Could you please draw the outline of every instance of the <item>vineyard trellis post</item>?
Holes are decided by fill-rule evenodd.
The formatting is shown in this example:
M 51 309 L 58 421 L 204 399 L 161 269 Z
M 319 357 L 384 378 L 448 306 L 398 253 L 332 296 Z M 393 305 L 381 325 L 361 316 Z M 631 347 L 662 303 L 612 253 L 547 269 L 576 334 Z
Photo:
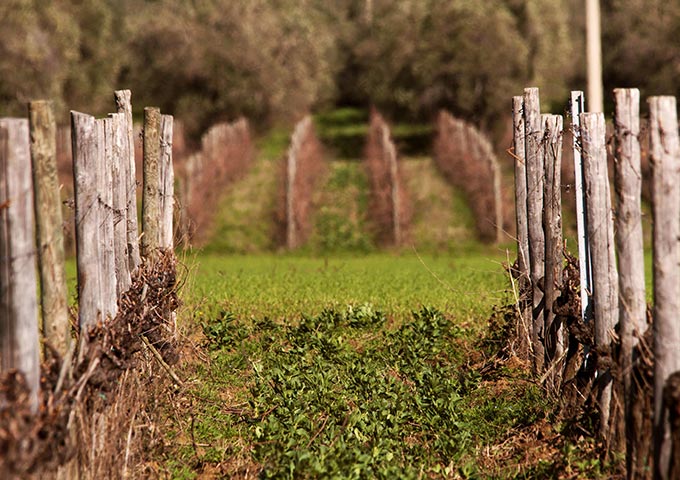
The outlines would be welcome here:
M 401 197 L 399 181 L 397 157 L 396 148 L 391 138 L 390 131 L 386 123 L 382 123 L 381 136 L 383 158 L 387 165 L 387 169 L 389 176 L 390 188 L 390 194 L 392 213 L 393 240 L 395 245 L 400 245 L 402 240 L 401 221 Z
M 36 267 L 36 253 L 33 190 L 30 165 L 29 122 L 24 119 L 0 119 L 0 371 L 5 371 L 15 368 L 24 374 L 30 394 L 30 404 L 33 411 L 37 411 L 40 379 L 40 350 L 38 324 L 38 309 Z
M 671 451 L 670 420 L 671 412 L 664 402 L 664 388 L 669 377 L 680 369 L 680 325 L 678 321 L 680 314 L 680 216 L 677 209 L 680 204 L 680 147 L 678 132 L 676 101 L 674 97 L 649 97 L 650 123 L 650 153 L 653 169 L 653 239 L 654 291 L 654 350 L 655 360 L 654 383 L 654 434 L 655 478 L 671 479 Z
M 574 161 L 574 185 L 576 204 L 577 238 L 579 259 L 580 285 L 581 311 L 582 321 L 587 322 L 592 314 L 592 303 L 591 299 L 592 289 L 592 273 L 590 248 L 587 236 L 587 215 L 585 201 L 585 193 L 583 179 L 584 171 L 582 155 L 580 114 L 585 112 L 585 99 L 582 91 L 572 91 L 570 100 L 573 157 Z
M 641 168 L 639 104 L 639 89 L 614 89 L 615 106 L 614 127 L 615 131 L 614 166 L 615 173 L 616 223 L 616 241 L 618 258 L 620 302 L 619 319 L 621 344 L 620 361 L 623 379 L 622 383 L 624 399 L 624 429 L 626 433 L 628 457 L 631 461 L 637 456 L 633 453 L 636 443 L 630 440 L 635 437 L 637 429 L 632 425 L 635 417 L 630 412 L 635 391 L 631 387 L 631 374 L 637 359 L 633 357 L 635 349 L 647 328 L 646 310 L 644 255 L 641 203 L 642 176 Z M 629 471 L 635 471 L 636 467 L 629 464 Z
M 46 101 L 34 101 L 29 103 L 30 150 L 33 176 L 36 228 L 36 239 L 40 277 L 40 298 L 43 334 L 45 339 L 60 355 L 65 356 L 69 348 L 70 338 L 70 325 L 67 301 L 67 290 L 64 258 L 65 260 L 61 204 L 57 174 L 56 147 L 56 124 L 52 104 Z
M 543 127 L 541 120 L 539 94 L 538 88 L 526 88 L 524 92 L 525 143 L 527 185 L 527 207 L 530 271 L 532 294 L 532 326 L 533 366 L 535 372 L 542 372 L 544 363 L 544 348 L 542 343 L 544 334 L 544 305 L 543 290 L 541 285 L 544 275 L 545 247 L 545 237 L 542 223 L 543 207 L 543 186 L 545 173 L 544 168 L 542 138 L 543 140 Z
M 114 97 L 117 108 L 117 112 L 124 114 L 125 128 L 127 132 L 125 145 L 127 161 L 123 160 L 123 164 L 127 178 L 127 195 L 126 219 L 127 225 L 127 237 L 130 273 L 135 273 L 141 262 L 139 244 L 139 231 L 137 213 L 137 198 L 136 194 L 137 188 L 133 123 L 131 99 L 131 94 L 130 90 L 119 90 L 114 92 Z
M 174 206 L 174 177 L 172 148 L 173 144 L 173 128 L 174 118 L 170 115 L 161 115 L 160 148 L 161 214 L 160 219 L 160 232 L 159 246 L 163 249 L 173 250 L 174 246 L 174 232 L 173 228 Z
M 292 249 L 296 248 L 298 244 L 297 237 L 297 225 L 295 213 L 295 204 L 297 171 L 298 157 L 305 133 L 306 128 L 305 125 L 308 118 L 305 118 L 296 125 L 291 140 L 291 144 L 288 150 L 286 158 L 286 244 L 288 249 Z
M 530 352 L 533 347 L 531 341 L 531 299 L 526 298 L 530 290 L 529 267 L 529 248 L 527 214 L 527 187 L 525 141 L 524 106 L 524 98 L 516 95 L 513 99 L 513 133 L 514 167 L 516 213 L 517 245 L 518 254 L 519 290 L 520 294 L 518 307 L 520 319 L 519 342 Z
M 593 300 L 595 324 L 595 341 L 598 357 L 598 369 L 597 386 L 600 421 L 599 436 L 606 441 L 610 440 L 610 418 L 612 391 L 612 380 L 611 369 L 601 366 L 607 364 L 601 360 L 612 355 L 612 333 L 618 318 L 618 281 L 616 277 L 615 251 L 612 214 L 609 183 L 607 169 L 607 157 L 605 137 L 606 131 L 604 115 L 600 113 L 582 113 L 580 117 L 584 167 L 584 176 L 586 191 L 586 204 L 589 240 L 591 252 L 593 283 Z
M 128 290 L 131 285 L 131 278 L 128 249 L 127 232 L 128 225 L 127 220 L 127 171 L 126 164 L 128 160 L 126 147 L 127 141 L 127 132 L 125 118 L 125 114 L 121 113 L 110 114 L 112 129 L 112 148 L 113 158 L 111 167 L 112 179 L 111 189 L 112 193 L 112 206 L 114 218 L 114 249 L 116 280 L 116 291 L 118 296 Z
M 100 153 L 97 158 L 98 162 L 97 174 L 100 234 L 99 239 L 99 248 L 100 266 L 99 271 L 104 311 L 104 317 L 114 318 L 117 312 L 117 295 L 114 238 L 114 220 L 112 178 L 112 171 L 114 159 L 113 145 L 114 141 L 113 122 L 112 118 L 97 119 L 97 124 L 99 133 Z
M 142 208 L 142 256 L 148 258 L 159 249 L 161 206 L 160 171 L 160 139 L 161 117 L 160 109 L 153 107 L 145 107 L 144 112 L 143 145 L 143 185 Z
M 559 115 L 542 115 L 542 122 L 545 126 L 544 149 L 544 164 L 545 168 L 543 221 L 545 237 L 544 304 L 545 319 L 544 332 L 546 347 L 546 358 L 547 366 L 552 368 L 553 385 L 559 385 L 561 381 L 561 369 L 559 368 L 565 348 L 564 341 L 564 327 L 560 324 L 554 324 L 555 316 L 553 306 L 559 296 L 562 284 L 563 258 L 563 252 L 561 208 L 561 168 L 563 125 L 563 118 Z
M 98 263 L 99 233 L 99 223 L 96 170 L 99 151 L 98 131 L 96 119 L 90 115 L 71 111 L 71 121 L 75 203 L 76 244 L 78 278 L 79 324 L 82 331 L 98 322 L 103 311 Z

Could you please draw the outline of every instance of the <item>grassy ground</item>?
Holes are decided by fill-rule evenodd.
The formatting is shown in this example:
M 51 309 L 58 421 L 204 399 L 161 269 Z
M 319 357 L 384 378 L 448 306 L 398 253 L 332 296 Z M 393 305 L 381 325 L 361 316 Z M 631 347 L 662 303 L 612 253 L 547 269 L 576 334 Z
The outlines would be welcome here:
M 357 159 L 367 113 L 349 109 L 316 120 L 322 137 L 331 148 L 327 175 L 315 198 L 314 232 L 307 246 L 292 254 L 277 254 L 271 236 L 278 160 L 286 149 L 286 131 L 262 140 L 255 169 L 242 181 L 225 192 L 213 240 L 204 251 L 187 254 L 182 260 L 185 282 L 180 293 L 184 303 L 177 320 L 187 340 L 184 361 L 177 367 L 186 387 L 160 400 L 164 444 L 156 453 L 160 475 L 175 478 L 607 478 L 607 469 L 594 455 L 590 440 L 570 441 L 561 435 L 562 426 L 553 416 L 559 399 L 549 399 L 520 362 L 501 353 L 507 345 L 507 312 L 500 307 L 513 302 L 502 263 L 516 256 L 502 247 L 483 247 L 474 241 L 472 218 L 463 198 L 442 181 L 429 157 L 405 157 L 402 164 L 415 210 L 408 245 L 392 252 L 378 252 L 366 226 L 366 177 Z M 408 129 L 401 135 L 423 140 L 430 132 Z
M 490 249 L 468 255 L 420 255 L 413 251 L 397 254 L 339 255 L 324 257 L 267 254 L 244 256 L 201 255 L 194 261 L 187 259 L 185 263 L 193 265 L 189 283 L 181 295 L 189 305 L 198 306 L 208 315 L 215 315 L 216 309 L 229 311 L 244 319 L 255 319 L 267 316 L 275 320 L 296 319 L 303 315 L 317 315 L 324 309 L 344 309 L 348 305 L 369 305 L 400 321 L 410 316 L 410 312 L 426 306 L 449 312 L 463 322 L 488 317 L 492 305 L 500 304 L 507 300 L 507 280 L 500 265 L 505 259 L 505 252 Z
M 560 436 L 561 425 L 551 417 L 555 404 L 532 379 L 524 365 L 498 355 L 506 344 L 504 316 L 493 308 L 511 301 L 501 263 L 506 259 L 502 251 L 479 248 L 458 256 L 377 253 L 361 256 L 338 255 L 321 258 L 295 255 L 199 256 L 183 263 L 194 265 L 181 294 L 185 304 L 178 319 L 190 345 L 178 371 L 187 383 L 184 390 L 170 394 L 163 404 L 165 445 L 158 458 L 164 476 L 175 478 L 554 478 L 559 473 L 571 473 L 567 478 L 607 478 L 601 462 L 589 455 L 594 445 L 570 443 Z

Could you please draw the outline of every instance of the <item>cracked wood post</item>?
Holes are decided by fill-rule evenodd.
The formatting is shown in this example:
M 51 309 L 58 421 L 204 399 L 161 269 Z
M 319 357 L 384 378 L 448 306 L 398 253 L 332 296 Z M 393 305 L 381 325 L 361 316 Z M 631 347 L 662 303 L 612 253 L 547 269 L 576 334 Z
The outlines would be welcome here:
M 595 342 L 599 355 L 612 355 L 611 348 L 613 330 L 618 318 L 618 282 L 617 278 L 611 202 L 607 166 L 607 157 L 605 139 L 606 132 L 604 115 L 600 113 L 584 113 L 580 115 L 586 192 L 588 233 L 590 245 L 592 262 L 593 293 L 595 332 Z M 600 421 L 599 436 L 607 443 L 610 439 L 610 416 L 612 392 L 612 378 L 610 368 L 598 366 L 598 405 L 600 413 Z
M 115 317 L 117 312 L 117 298 L 116 269 L 114 239 L 114 222 L 112 172 L 114 159 L 114 135 L 112 118 L 97 119 L 100 142 L 100 155 L 98 156 L 97 175 L 99 215 L 99 226 L 100 230 L 99 239 L 100 285 L 103 304 L 103 315 L 104 319 Z
M 41 101 L 29 102 L 30 147 L 33 176 L 36 228 L 36 239 L 40 277 L 42 329 L 45 340 L 51 346 L 63 357 L 67 354 L 70 342 L 70 324 L 68 310 L 64 244 L 60 193 L 57 175 L 56 148 L 56 124 L 51 102 Z
M 34 223 L 34 208 L 28 121 L 24 119 L 0 119 L 0 372 L 4 373 L 16 367 L 25 377 L 30 394 L 30 404 L 33 412 L 37 411 L 40 376 L 40 355 L 36 266 L 36 249 Z
M 127 143 L 127 125 L 124 113 L 110 114 L 112 131 L 112 172 L 112 206 L 114 218 L 114 249 L 116 284 L 116 292 L 118 298 L 131 287 L 131 280 L 128 250 L 127 227 L 127 169 L 126 164 L 128 160 Z
M 173 116 L 169 115 L 161 115 L 160 152 L 161 188 L 161 211 L 160 240 L 159 244 L 162 249 L 171 250 L 174 248 L 174 229 L 173 225 L 174 211 L 174 177 L 172 147 L 173 137 Z
M 137 212 L 137 189 L 133 121 L 130 90 L 120 90 L 114 92 L 114 97 L 117 108 L 117 113 L 124 113 L 127 133 L 127 140 L 125 146 L 127 153 L 127 161 L 123 161 L 127 178 L 127 204 L 126 213 L 129 266 L 130 272 L 134 274 L 141 262 L 139 243 L 139 232 Z
M 625 433 L 629 473 L 640 474 L 644 465 L 638 465 L 636 447 L 642 442 L 640 426 L 633 425 L 637 417 L 631 410 L 635 404 L 636 389 L 631 387 L 631 372 L 638 359 L 633 357 L 635 349 L 647 329 L 645 283 L 644 251 L 641 215 L 641 191 L 642 181 L 640 148 L 639 89 L 614 89 L 615 107 L 614 125 L 615 129 L 615 160 L 616 236 L 616 242 L 618 254 L 620 304 L 619 317 L 621 344 L 620 363 L 623 379 L 622 385 L 624 410 L 621 428 Z
M 100 243 L 98 186 L 98 174 L 97 169 L 100 145 L 97 122 L 93 116 L 71 111 L 71 121 L 75 203 L 76 240 L 78 289 L 78 315 L 81 332 L 94 325 L 100 320 L 103 309 L 99 270 L 99 249 Z M 81 334 L 82 341 L 86 340 L 86 335 Z
M 542 120 L 545 126 L 545 141 L 544 145 L 545 173 L 543 222 L 545 234 L 545 275 L 544 279 L 545 325 L 544 325 L 546 353 L 546 362 L 550 365 L 554 362 L 560 362 L 565 349 L 564 329 L 562 325 L 554 326 L 555 314 L 553 310 L 553 306 L 559 295 L 562 284 L 563 258 L 562 222 L 561 213 L 561 166 L 562 152 L 563 118 L 559 115 L 543 115 Z M 559 386 L 561 382 L 561 369 L 558 364 L 551 375 L 553 386 Z
M 529 262 L 532 293 L 532 335 L 533 367 L 535 373 L 542 373 L 544 366 L 544 303 L 543 286 L 545 251 L 545 241 L 542 218 L 543 212 L 543 186 L 545 173 L 544 168 L 542 138 L 543 140 L 543 127 L 541 120 L 539 94 L 538 88 L 526 88 L 524 92 L 525 143 L 527 186 L 527 215 L 529 246 Z
M 145 107 L 144 112 L 143 151 L 143 186 L 142 209 L 142 256 L 149 259 L 160 247 L 159 240 L 161 208 L 160 170 L 159 166 L 160 154 L 160 132 L 161 114 L 159 109 L 154 107 Z
M 655 359 L 654 382 L 654 452 L 655 478 L 670 479 L 670 466 L 680 460 L 672 457 L 669 419 L 670 413 L 663 401 L 663 390 L 669 377 L 680 369 L 680 289 L 680 214 L 678 210 L 680 203 L 680 148 L 678 134 L 676 100 L 673 96 L 649 97 L 650 121 L 650 153 L 653 172 L 653 262 L 654 290 L 654 353 Z
M 532 347 L 531 342 L 531 299 L 526 297 L 530 291 L 529 262 L 529 248 L 527 214 L 527 183 L 526 170 L 524 108 L 524 100 L 522 96 L 514 96 L 513 101 L 513 128 L 515 203 L 517 238 L 517 253 L 519 301 L 518 308 L 520 325 L 518 330 L 522 351 L 531 354 Z

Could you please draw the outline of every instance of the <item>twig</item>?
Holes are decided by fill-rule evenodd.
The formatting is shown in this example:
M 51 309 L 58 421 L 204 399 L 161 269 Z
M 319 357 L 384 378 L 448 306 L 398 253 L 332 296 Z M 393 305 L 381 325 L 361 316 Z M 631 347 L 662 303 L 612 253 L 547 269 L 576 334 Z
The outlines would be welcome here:
M 313 442 L 317 437 L 318 437 L 325 427 L 327 423 L 329 416 L 326 416 L 321 426 L 309 441 L 306 447 L 308 449 Z
M 99 365 L 100 361 L 100 357 L 96 357 L 90 364 L 86 372 L 83 376 L 79 381 L 80 385 L 79 385 L 75 399 L 75 403 L 79 403 L 81 399 L 85 387 L 87 383 L 93 374 L 95 369 Z
M 166 362 L 158 351 L 149 341 L 144 335 L 140 335 L 140 337 L 145 346 L 149 349 L 155 358 L 163 368 L 170 376 L 180 387 L 184 387 L 184 383 Z
M 134 424 L 135 419 L 137 411 L 134 411 L 132 417 L 129 430 L 128 431 L 124 460 L 124 464 L 122 476 L 124 479 L 128 478 L 128 465 L 130 453 L 130 449 Z
M 66 354 L 62 359 L 62 364 L 59 375 L 57 383 L 55 387 L 55 394 L 58 394 L 62 388 L 65 380 L 67 376 L 69 376 L 72 366 L 73 355 L 75 350 L 75 341 L 71 340 L 69 343 L 69 348 Z

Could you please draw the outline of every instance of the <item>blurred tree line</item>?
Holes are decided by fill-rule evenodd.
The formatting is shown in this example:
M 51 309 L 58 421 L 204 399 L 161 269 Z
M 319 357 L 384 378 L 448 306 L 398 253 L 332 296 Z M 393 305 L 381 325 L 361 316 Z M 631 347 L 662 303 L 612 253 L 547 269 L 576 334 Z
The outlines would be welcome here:
M 245 115 L 261 126 L 295 118 L 310 109 L 317 110 L 335 105 L 378 106 L 383 112 L 405 119 L 429 120 L 440 107 L 489 129 L 509 112 L 510 97 L 529 85 L 541 86 L 543 101 L 558 112 L 564 105 L 569 89 L 585 87 L 583 0 L 1 0 L 0 5 L 0 115 L 23 115 L 27 99 L 53 98 L 65 119 L 66 109 L 80 109 L 102 114 L 111 109 L 111 91 L 117 88 L 132 88 L 136 107 L 153 104 L 182 118 L 189 132 L 197 133 L 216 120 Z M 680 82 L 673 82 L 680 72 L 680 3 L 663 0 L 602 0 L 605 87 L 638 86 L 644 94 L 680 94 Z

